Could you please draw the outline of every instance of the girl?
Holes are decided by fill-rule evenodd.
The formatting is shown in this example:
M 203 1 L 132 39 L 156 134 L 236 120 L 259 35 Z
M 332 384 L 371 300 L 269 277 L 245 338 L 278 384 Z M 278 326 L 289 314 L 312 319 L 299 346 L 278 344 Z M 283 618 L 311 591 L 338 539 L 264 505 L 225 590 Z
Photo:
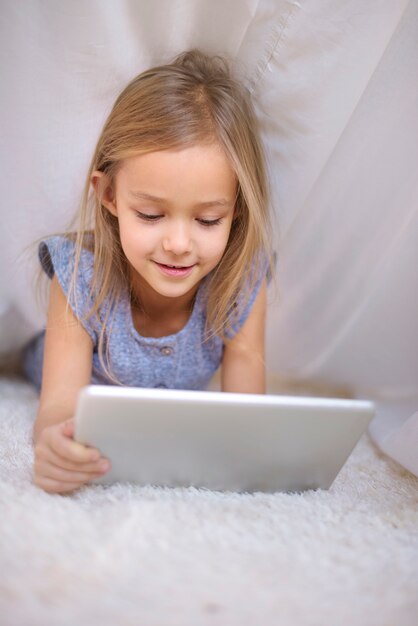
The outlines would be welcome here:
M 51 280 L 46 330 L 33 340 L 25 351 L 24 366 L 26 374 L 41 390 L 39 407 L 34 427 L 35 460 L 34 482 L 48 492 L 70 492 L 108 470 L 109 462 L 96 450 L 73 441 L 73 415 L 79 388 L 91 383 L 191 389 L 204 389 L 220 365 L 223 391 L 261 393 L 265 392 L 264 337 L 266 306 L 266 275 L 270 270 L 270 231 L 265 165 L 255 117 L 247 90 L 231 77 L 226 63 L 219 57 L 210 58 L 195 49 L 179 56 L 171 64 L 150 69 L 133 79 L 118 97 L 101 133 L 89 170 L 82 199 L 77 232 L 45 239 L 39 246 L 40 265 Z

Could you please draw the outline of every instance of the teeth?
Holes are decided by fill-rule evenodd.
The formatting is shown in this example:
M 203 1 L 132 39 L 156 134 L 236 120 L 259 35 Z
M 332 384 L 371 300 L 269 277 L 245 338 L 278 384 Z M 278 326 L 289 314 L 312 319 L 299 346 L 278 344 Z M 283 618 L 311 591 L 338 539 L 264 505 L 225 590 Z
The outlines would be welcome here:
M 158 264 L 163 265 L 168 268 L 173 269 L 186 269 L 190 266 L 182 266 L 172 265 L 164 263 L 160 263 Z

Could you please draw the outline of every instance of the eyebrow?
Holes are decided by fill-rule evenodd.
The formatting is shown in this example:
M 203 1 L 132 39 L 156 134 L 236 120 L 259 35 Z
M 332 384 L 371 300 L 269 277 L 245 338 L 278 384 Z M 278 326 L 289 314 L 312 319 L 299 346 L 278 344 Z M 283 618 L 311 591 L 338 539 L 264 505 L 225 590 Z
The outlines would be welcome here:
M 132 198 L 143 200 L 147 200 L 159 204 L 163 204 L 167 203 L 166 199 L 155 196 L 144 192 L 138 191 L 130 191 L 129 193 Z M 198 203 L 196 206 L 202 207 L 217 206 L 226 206 L 230 204 L 227 199 L 221 198 L 220 199 L 216 199 Z

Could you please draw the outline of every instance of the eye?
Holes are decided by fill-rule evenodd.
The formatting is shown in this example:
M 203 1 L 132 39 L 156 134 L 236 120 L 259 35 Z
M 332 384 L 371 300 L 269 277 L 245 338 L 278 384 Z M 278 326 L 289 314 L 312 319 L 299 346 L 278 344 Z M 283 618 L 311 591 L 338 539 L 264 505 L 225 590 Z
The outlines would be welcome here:
M 147 214 L 137 211 L 136 210 L 136 215 L 142 220 L 149 222 L 154 222 L 163 217 L 162 215 L 158 214 Z
M 221 218 L 217 218 L 219 219 L 210 220 L 204 219 L 197 219 L 198 222 L 202 225 L 208 227 L 217 225 L 221 223 Z

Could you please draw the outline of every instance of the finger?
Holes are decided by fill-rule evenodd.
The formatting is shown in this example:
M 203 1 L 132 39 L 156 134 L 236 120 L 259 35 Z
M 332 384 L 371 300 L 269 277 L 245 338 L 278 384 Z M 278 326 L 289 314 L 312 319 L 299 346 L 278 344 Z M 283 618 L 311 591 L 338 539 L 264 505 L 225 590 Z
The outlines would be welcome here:
M 50 438 L 50 446 L 57 455 L 73 462 L 86 463 L 95 461 L 100 458 L 100 451 L 94 448 L 89 447 L 64 436 L 61 430 L 62 434 L 56 433 Z
M 59 481 L 42 476 L 38 476 L 34 475 L 34 484 L 49 493 L 68 493 L 72 492 L 76 490 L 83 485 L 79 483 L 63 483 Z
M 73 439 L 75 430 L 75 422 L 74 417 L 70 419 L 65 421 L 62 425 L 62 434 L 66 437 L 72 439 Z M 89 450 L 94 449 L 91 447 L 86 445 L 85 448 L 86 446 Z
M 64 436 L 70 439 L 73 439 L 74 434 L 75 430 L 75 420 L 76 419 L 72 418 L 70 419 L 65 421 L 62 425 L 62 432 Z M 92 447 L 84 444 L 80 444 L 80 445 L 84 445 L 84 448 L 89 449 L 87 450 L 93 451 L 92 458 L 96 458 L 98 453 L 100 457 L 100 453 L 98 451 L 94 452 L 95 449 Z
M 102 472 L 91 473 L 80 471 L 69 471 L 57 466 L 49 464 L 38 464 L 35 468 L 35 475 L 41 480 L 51 480 L 57 483 L 63 483 L 64 485 L 71 484 L 77 484 L 79 485 L 84 484 L 102 475 Z
M 62 431 L 65 436 L 69 437 L 73 437 L 74 431 L 74 418 L 67 420 L 62 424 Z
M 100 457 L 99 460 L 93 462 L 89 461 L 84 463 L 79 461 L 74 462 L 64 458 L 55 453 L 55 451 L 50 448 L 43 447 L 37 450 L 35 458 L 35 464 L 38 463 L 40 467 L 49 464 L 62 468 L 68 471 L 82 471 L 88 473 L 105 473 L 110 467 L 110 461 L 104 457 Z

